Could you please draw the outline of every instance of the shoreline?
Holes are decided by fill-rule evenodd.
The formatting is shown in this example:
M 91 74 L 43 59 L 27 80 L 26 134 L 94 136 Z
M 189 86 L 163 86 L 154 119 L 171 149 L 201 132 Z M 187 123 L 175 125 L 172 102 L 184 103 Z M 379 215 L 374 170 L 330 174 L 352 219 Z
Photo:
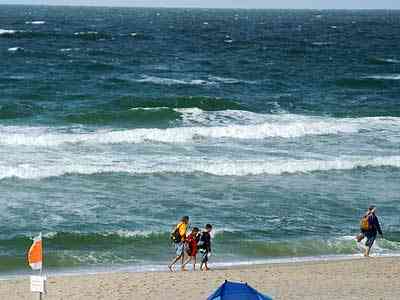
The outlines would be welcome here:
M 287 257 L 253 260 L 227 261 L 211 262 L 210 266 L 215 270 L 239 269 L 246 268 L 254 268 L 271 265 L 284 265 L 331 262 L 354 261 L 365 259 L 362 253 L 356 254 L 331 255 L 311 256 Z M 109 266 L 90 266 L 71 268 L 59 268 L 47 270 L 43 272 L 49 277 L 61 277 L 103 275 L 119 273 L 171 273 L 167 267 L 168 262 L 156 264 L 119 265 Z M 0 282 L 14 280 L 18 280 L 37 273 L 28 269 L 25 271 L 15 271 L 10 275 L 0 273 Z M 370 259 L 379 259 L 400 258 L 400 253 L 376 254 L 372 253 Z M 179 273 L 179 262 L 177 265 L 177 273 Z M 188 265 L 188 271 L 191 271 L 191 265 Z
M 224 268 L 218 268 L 208 272 L 136 272 L 122 272 L 69 276 L 49 276 L 47 284 L 48 293 L 44 299 L 80 299 L 84 300 L 99 299 L 206 299 L 225 279 L 235 281 L 247 282 L 261 292 L 271 296 L 276 299 L 400 299 L 400 259 L 396 257 L 376 257 L 374 258 L 320 261 L 273 264 L 265 264 Z M 32 299 L 32 295 L 29 291 L 29 278 L 26 276 L 22 278 L 0 281 L 0 299 Z

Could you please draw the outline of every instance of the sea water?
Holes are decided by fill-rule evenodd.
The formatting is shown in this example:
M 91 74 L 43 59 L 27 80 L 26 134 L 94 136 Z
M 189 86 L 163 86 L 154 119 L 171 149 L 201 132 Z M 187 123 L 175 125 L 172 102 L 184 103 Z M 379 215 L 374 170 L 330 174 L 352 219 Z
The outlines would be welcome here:
M 120 269 L 139 270 L 162 269 L 174 254 L 169 236 L 172 226 L 184 215 L 190 215 L 192 226 L 214 225 L 212 262 L 223 265 L 338 257 L 357 255 L 360 250 L 353 238 L 357 234 L 359 219 L 369 204 L 376 204 L 386 239 L 379 240 L 373 252 L 380 255 L 400 254 L 400 184 L 400 51 L 399 47 L 400 11 L 226 10 L 194 9 L 96 8 L 3 6 L 0 13 L 0 273 L 7 274 L 26 272 L 26 252 L 32 237 L 43 232 L 46 269 L 67 271 Z

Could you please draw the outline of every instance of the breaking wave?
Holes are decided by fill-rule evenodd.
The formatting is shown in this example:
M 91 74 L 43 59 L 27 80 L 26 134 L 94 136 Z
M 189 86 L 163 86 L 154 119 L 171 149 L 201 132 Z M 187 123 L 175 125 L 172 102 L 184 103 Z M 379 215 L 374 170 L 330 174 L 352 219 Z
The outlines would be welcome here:
M 250 84 L 254 84 L 258 82 L 254 81 L 251 81 L 225 77 L 213 76 L 209 76 L 204 79 L 183 79 L 165 78 L 153 76 L 146 75 L 142 75 L 142 77 L 138 79 L 134 79 L 133 81 L 143 83 L 149 83 L 159 85 L 191 85 L 196 86 L 207 85 L 230 84 L 241 84 L 245 83 Z
M 3 35 L 3 36 L 12 35 L 18 32 L 16 30 L 12 30 L 0 29 L 0 36 Z
M 400 168 L 400 156 L 366 157 L 345 157 L 332 160 L 309 160 L 305 159 L 301 160 L 290 159 L 284 160 L 280 159 L 270 160 L 229 160 L 225 159 L 217 160 L 210 160 L 191 158 L 190 159 L 182 158 L 160 157 L 148 160 L 137 157 L 137 161 L 121 162 L 116 162 L 112 159 L 96 156 L 98 157 L 89 157 L 75 158 L 73 163 L 69 162 L 59 161 L 49 165 L 31 165 L 27 164 L 18 166 L 0 166 L 0 179 L 9 178 L 34 179 L 40 179 L 74 174 L 79 175 L 105 174 L 112 173 L 122 173 L 134 175 L 155 174 L 186 174 L 203 173 L 218 176 L 236 176 L 275 175 L 318 172 L 322 172 L 336 170 L 350 170 L 360 168 L 372 168 L 387 167 Z
M 7 49 L 9 50 L 7 51 L 12 52 L 17 52 L 24 51 L 24 48 L 20 47 L 12 47 Z
M 367 76 L 364 78 L 368 79 L 383 80 L 400 80 L 400 74 L 391 74 L 387 75 L 379 75 Z
M 26 21 L 25 24 L 40 25 L 42 25 L 46 23 L 45 21 Z
M 270 137 L 292 138 L 307 135 L 321 135 L 345 133 L 355 133 L 359 131 L 359 126 L 336 124 L 331 124 L 323 122 L 317 122 L 309 124 L 305 124 L 301 122 L 295 122 L 291 124 L 275 124 L 267 123 L 256 125 L 241 125 L 210 127 L 184 127 L 161 129 L 136 129 L 116 131 L 109 131 L 99 130 L 93 133 L 74 134 L 45 132 L 37 135 L 26 133 L 8 133 L 0 132 L 0 144 L 7 145 L 50 146 L 57 146 L 63 144 L 75 144 L 79 143 L 90 144 L 109 144 L 155 142 L 170 143 L 185 143 L 194 141 L 200 138 L 223 138 L 246 139 L 264 139 Z
M 133 81 L 143 83 L 150 83 L 160 85 L 214 85 L 217 83 L 216 82 L 199 79 L 188 80 L 167 78 L 163 78 L 154 76 L 143 75 L 142 78 L 133 80 Z
M 223 138 L 238 139 L 293 138 L 310 135 L 332 135 L 357 133 L 361 130 L 387 130 L 393 128 L 397 129 L 400 125 L 400 118 L 381 118 L 377 117 L 353 119 L 342 119 L 311 117 L 304 117 L 293 115 L 267 115 L 253 114 L 265 117 L 264 122 L 258 124 L 242 125 L 210 126 L 178 127 L 164 129 L 152 128 L 144 128 L 124 130 L 109 130 L 103 129 L 92 132 L 82 133 L 73 133 L 56 132 L 51 128 L 43 128 L 39 130 L 34 130 L 30 127 L 0 127 L 0 145 L 21 145 L 45 147 L 67 144 L 85 144 L 90 145 L 101 144 L 139 143 L 150 142 L 173 143 L 182 143 L 195 142 L 205 138 L 210 139 L 219 139 Z M 168 111 L 168 115 L 175 113 Z M 141 112 L 146 115 L 147 111 Z

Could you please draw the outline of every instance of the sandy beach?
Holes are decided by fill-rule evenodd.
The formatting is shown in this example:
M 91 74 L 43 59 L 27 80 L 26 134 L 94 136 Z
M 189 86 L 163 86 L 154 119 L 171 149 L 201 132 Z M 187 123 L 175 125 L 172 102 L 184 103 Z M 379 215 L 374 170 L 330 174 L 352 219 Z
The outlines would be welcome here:
M 271 296 L 275 299 L 391 299 L 400 299 L 400 258 L 371 258 L 336 261 L 326 261 L 284 264 L 261 265 L 250 267 L 214 270 L 206 273 L 198 272 L 178 272 L 116 273 L 88 275 L 49 277 L 48 282 L 48 293 L 44 299 L 161 299 L 205 299 L 226 279 L 230 280 L 247 282 L 260 291 Z M 0 299 L 35 299 L 29 291 L 29 281 L 26 277 L 14 280 L 0 281 Z

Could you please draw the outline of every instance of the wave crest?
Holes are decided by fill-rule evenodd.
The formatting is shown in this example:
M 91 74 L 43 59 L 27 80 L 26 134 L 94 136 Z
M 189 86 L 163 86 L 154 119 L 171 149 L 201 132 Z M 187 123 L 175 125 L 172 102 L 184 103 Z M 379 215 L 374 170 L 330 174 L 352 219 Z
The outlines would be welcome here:
M 26 21 L 25 24 L 40 25 L 46 24 L 46 21 Z
M 131 143 L 142 143 L 150 141 L 154 142 L 171 143 L 186 143 L 198 140 L 198 137 L 218 139 L 224 138 L 239 139 L 264 139 L 270 137 L 293 138 L 308 135 L 321 135 L 345 133 L 355 133 L 359 131 L 360 127 L 356 125 L 351 125 L 336 123 L 317 122 L 311 123 L 296 122 L 289 124 L 282 124 L 266 123 L 254 125 L 239 125 L 208 127 L 182 127 L 162 129 L 136 129 L 116 131 L 105 131 L 103 130 L 92 133 L 75 134 L 61 133 L 45 133 L 37 135 L 16 133 L 5 134 L 0 131 L 0 144 L 7 145 L 52 146 L 58 146 L 62 144 L 75 144 L 79 143 L 90 144 L 108 144 Z
M 166 78 L 146 75 L 142 75 L 142 77 L 138 79 L 134 79 L 131 81 L 142 83 L 147 83 L 159 85 L 182 85 L 205 86 L 212 86 L 222 84 L 232 85 L 233 84 L 256 84 L 256 81 L 252 81 L 233 78 L 216 76 L 211 75 L 201 79 L 184 79 Z
M 364 77 L 367 79 L 382 80 L 400 80 L 400 74 L 390 74 L 386 75 L 376 75 L 368 76 Z
M 332 160 L 252 160 L 202 160 L 191 158 L 190 159 L 165 157 L 156 159 L 127 162 L 116 162 L 102 158 L 95 161 L 89 157 L 76 158 L 74 163 L 61 161 L 48 165 L 33 165 L 7 166 L 0 166 L 0 179 L 8 178 L 35 179 L 40 179 L 75 174 L 82 175 L 86 175 L 110 173 L 123 173 L 133 175 L 156 174 L 168 174 L 172 173 L 183 174 L 204 173 L 216 176 L 237 176 L 274 175 L 319 172 L 335 170 L 348 170 L 371 167 L 373 168 L 386 167 L 400 168 L 400 156 L 384 156 L 382 157 L 348 157 Z
M 226 124 L 225 126 L 211 126 L 177 127 L 164 129 L 150 128 L 122 130 L 116 131 L 103 129 L 86 133 L 70 133 L 58 132 L 51 128 L 35 130 L 31 127 L 0 127 L 0 144 L 13 146 L 22 145 L 44 147 L 52 147 L 67 144 L 84 144 L 88 145 L 103 144 L 137 143 L 154 142 L 169 143 L 173 144 L 180 143 L 198 142 L 199 138 L 212 139 L 251 139 L 256 140 L 270 138 L 295 138 L 310 135 L 330 135 L 358 133 L 359 131 L 399 129 L 400 118 L 374 118 L 342 119 L 311 117 L 304 117 L 293 115 L 265 115 L 250 113 L 259 117 L 262 123 L 243 125 Z M 135 111 L 131 113 L 141 113 L 146 115 L 148 111 Z M 193 115 L 193 111 L 186 111 L 187 116 Z M 179 110 L 174 113 L 185 113 Z

